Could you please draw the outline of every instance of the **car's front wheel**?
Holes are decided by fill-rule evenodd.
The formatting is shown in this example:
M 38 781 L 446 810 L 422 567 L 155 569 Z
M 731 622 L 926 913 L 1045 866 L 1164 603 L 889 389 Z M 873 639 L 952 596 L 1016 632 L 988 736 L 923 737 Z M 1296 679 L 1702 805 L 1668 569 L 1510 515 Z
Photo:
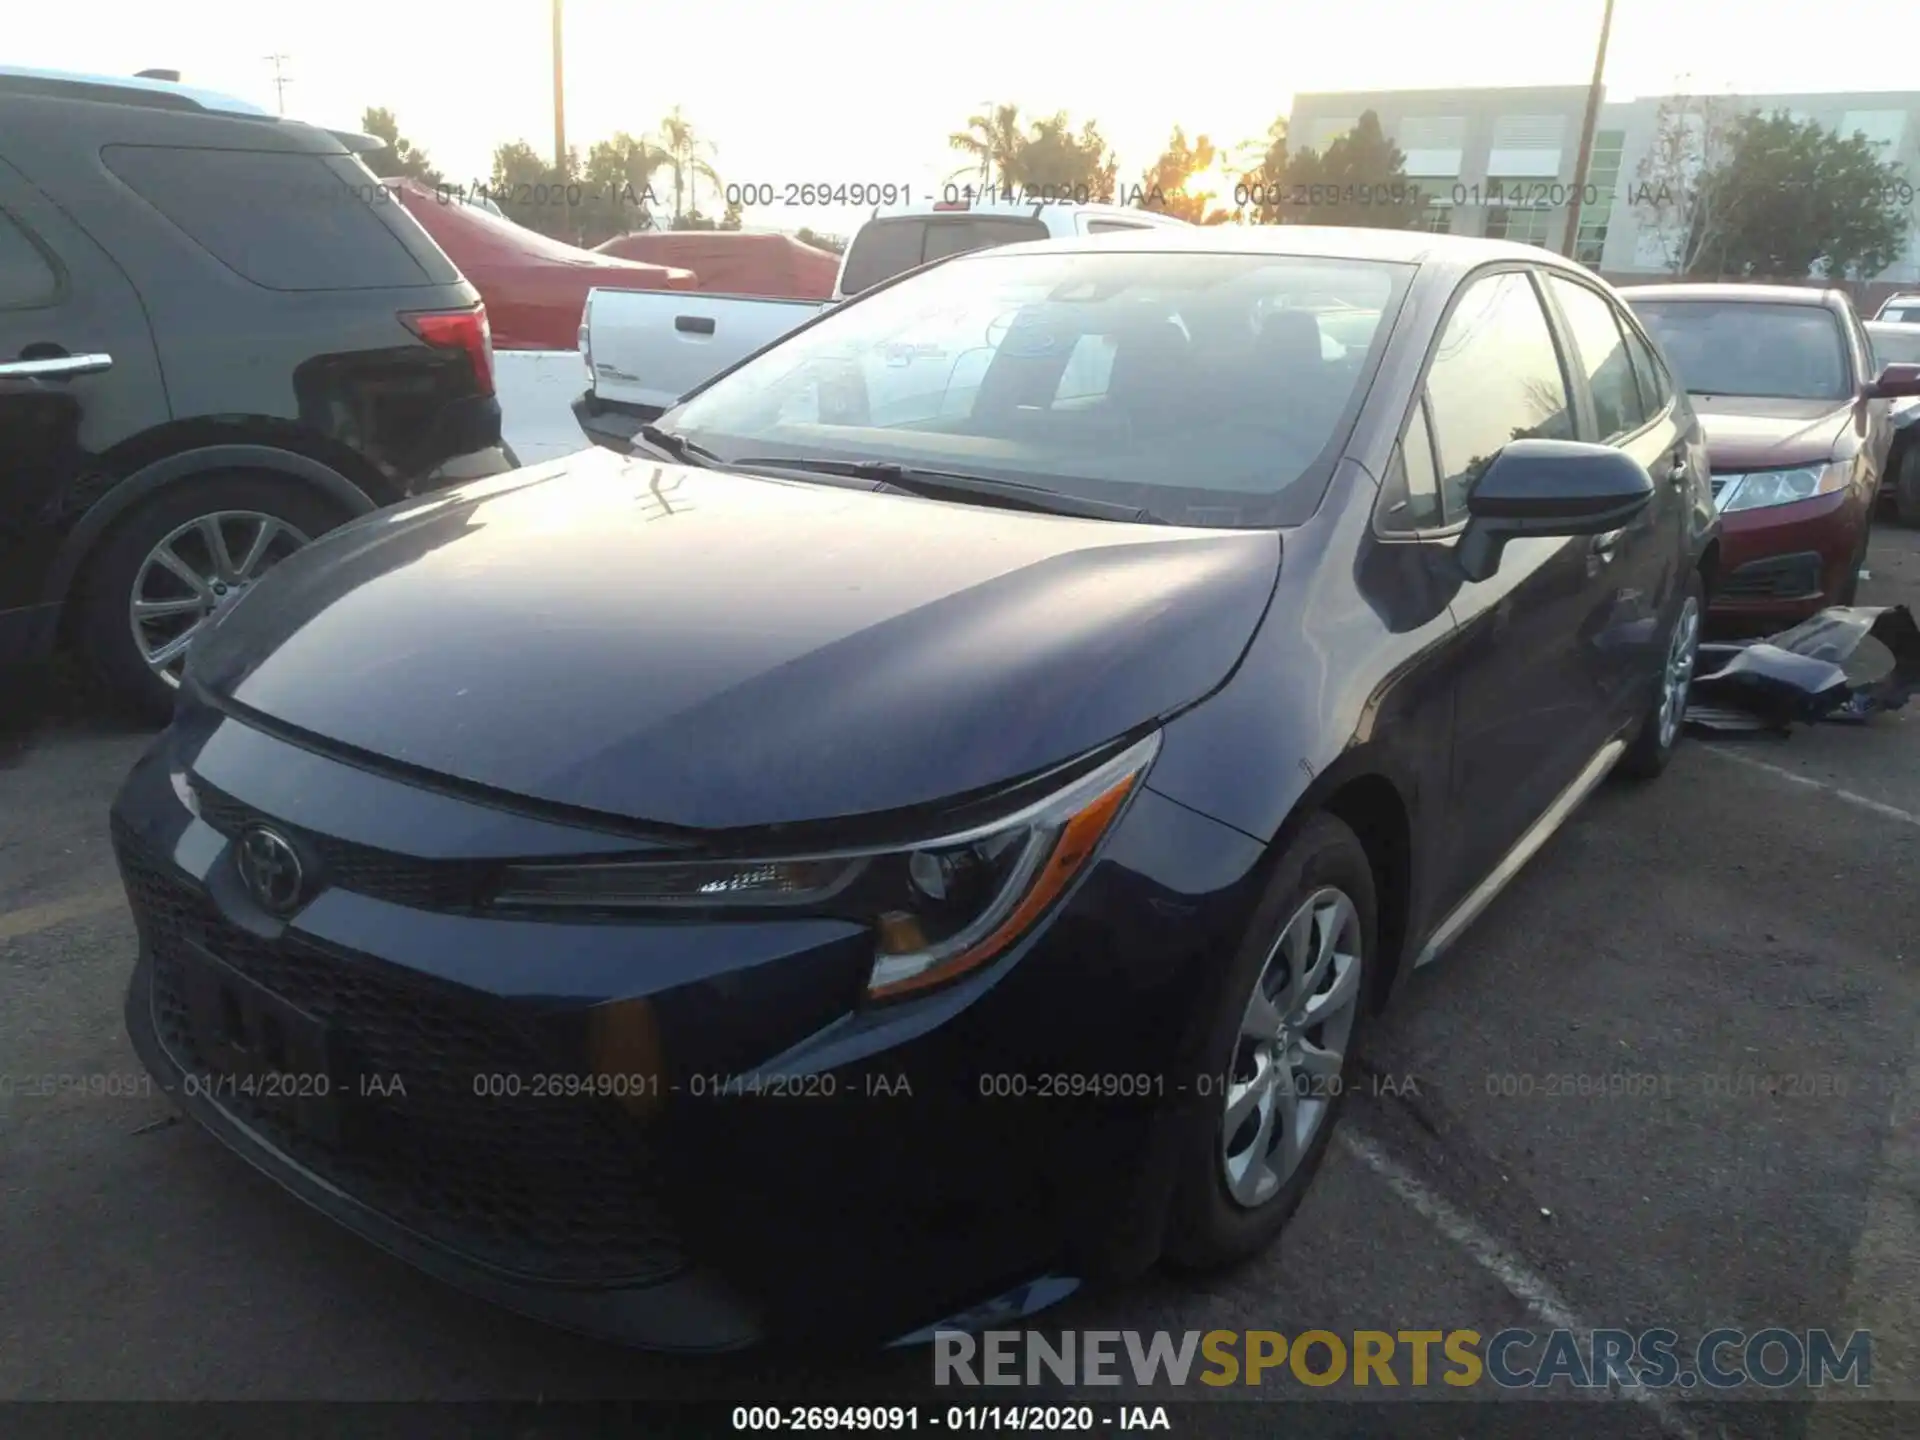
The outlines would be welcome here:
M 273 566 L 346 518 L 340 510 L 294 481 L 257 473 L 236 472 L 202 477 L 167 488 L 120 521 L 90 562 L 80 595 L 79 638 L 89 661 L 109 688 L 141 718 L 161 724 L 171 713 L 187 648 L 214 617 L 233 605 Z
M 1199 1096 L 1183 1139 L 1174 1205 L 1164 1253 L 1176 1265 L 1207 1269 L 1247 1258 L 1271 1243 L 1298 1205 L 1326 1152 L 1352 1072 L 1355 1047 L 1366 1020 L 1377 929 L 1374 878 L 1364 849 L 1350 828 L 1332 815 L 1315 815 L 1278 857 L 1254 918 L 1225 975 L 1204 1050 L 1208 1071 L 1193 1087 Z
M 1683 731 L 1705 610 L 1705 585 L 1698 571 L 1691 574 L 1665 641 L 1661 671 L 1654 699 L 1618 767 L 1624 776 L 1644 780 L 1658 777 L 1669 764 Z

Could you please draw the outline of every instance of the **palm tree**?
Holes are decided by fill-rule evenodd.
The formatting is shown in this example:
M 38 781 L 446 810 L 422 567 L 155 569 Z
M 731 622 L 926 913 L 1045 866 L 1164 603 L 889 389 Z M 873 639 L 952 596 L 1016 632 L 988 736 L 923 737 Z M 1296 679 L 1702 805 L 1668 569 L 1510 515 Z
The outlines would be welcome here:
M 674 173 L 675 223 L 697 208 L 696 182 L 703 177 L 718 187 L 721 183 L 717 173 L 705 157 L 717 154 L 716 148 L 698 134 L 677 105 L 660 123 L 657 132 L 659 147 L 665 154 L 665 164 Z
M 969 117 L 964 131 L 950 133 L 949 147 L 972 157 L 972 163 L 953 172 L 952 178 L 975 173 L 983 186 L 992 186 L 996 172 L 1002 184 L 1008 183 L 1029 140 L 1023 132 L 1018 106 L 986 102 L 979 113 Z

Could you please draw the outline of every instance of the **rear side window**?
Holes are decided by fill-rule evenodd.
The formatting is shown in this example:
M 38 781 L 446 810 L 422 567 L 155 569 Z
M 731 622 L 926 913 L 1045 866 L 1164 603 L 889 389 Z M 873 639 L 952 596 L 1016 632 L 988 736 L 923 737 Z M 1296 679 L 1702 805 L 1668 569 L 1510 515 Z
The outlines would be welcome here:
M 978 216 L 952 219 L 941 218 L 929 222 L 923 259 L 930 261 L 947 256 L 995 246 L 1046 239 L 1049 234 L 1043 221 L 1027 218 Z
M 1601 441 L 1612 442 L 1640 428 L 1648 417 L 1648 408 L 1642 401 L 1633 366 L 1612 306 L 1602 296 L 1582 285 L 1552 275 L 1547 280 L 1565 314 L 1588 381 Z
M 842 282 L 842 292 L 849 297 L 882 283 L 925 262 L 993 246 L 1044 239 L 1048 236 L 1045 224 L 1032 218 L 958 215 L 952 217 L 875 219 L 860 229 L 847 256 Z
M 56 271 L 23 229 L 4 212 L 0 212 L 0 310 L 32 308 L 48 304 L 58 297 L 61 282 Z
M 871 221 L 859 230 L 847 255 L 842 280 L 842 292 L 850 297 L 921 264 L 927 223 L 924 219 L 901 218 Z
M 284 291 L 329 291 L 421 286 L 433 281 L 374 207 L 394 207 L 391 197 L 377 186 L 352 186 L 321 154 L 135 146 L 109 146 L 102 152 L 107 168 L 183 232 L 235 272 L 260 287 Z
M 1091 220 L 1086 223 L 1086 231 L 1090 234 L 1099 234 L 1134 231 L 1151 228 L 1147 226 L 1108 220 Z

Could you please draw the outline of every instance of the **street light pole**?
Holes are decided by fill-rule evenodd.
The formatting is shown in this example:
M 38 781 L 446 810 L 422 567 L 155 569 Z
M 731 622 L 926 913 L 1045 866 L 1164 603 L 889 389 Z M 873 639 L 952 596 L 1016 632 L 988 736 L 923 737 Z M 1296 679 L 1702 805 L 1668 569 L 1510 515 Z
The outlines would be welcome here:
M 567 151 L 565 133 L 563 45 L 563 0 L 551 0 L 553 91 L 554 121 L 554 161 L 556 169 L 564 171 Z
M 1603 91 L 1603 77 L 1614 5 L 1614 0 L 1605 0 L 1603 18 L 1587 100 L 1573 182 L 1562 254 L 1570 258 L 1576 254 L 1583 191 L 1586 186 L 1597 119 Z

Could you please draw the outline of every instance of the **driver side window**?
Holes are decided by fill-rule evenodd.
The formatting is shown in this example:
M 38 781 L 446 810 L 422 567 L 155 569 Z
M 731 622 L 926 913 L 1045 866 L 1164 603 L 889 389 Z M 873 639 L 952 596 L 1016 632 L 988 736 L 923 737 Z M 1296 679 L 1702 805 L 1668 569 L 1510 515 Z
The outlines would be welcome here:
M 1442 506 L 1447 523 L 1466 517 L 1466 497 L 1496 453 L 1513 440 L 1524 438 L 1574 439 L 1574 429 L 1568 385 L 1557 346 L 1531 279 L 1522 271 L 1508 271 L 1468 283 L 1438 341 L 1428 375 L 1427 402 L 1432 421 Z

